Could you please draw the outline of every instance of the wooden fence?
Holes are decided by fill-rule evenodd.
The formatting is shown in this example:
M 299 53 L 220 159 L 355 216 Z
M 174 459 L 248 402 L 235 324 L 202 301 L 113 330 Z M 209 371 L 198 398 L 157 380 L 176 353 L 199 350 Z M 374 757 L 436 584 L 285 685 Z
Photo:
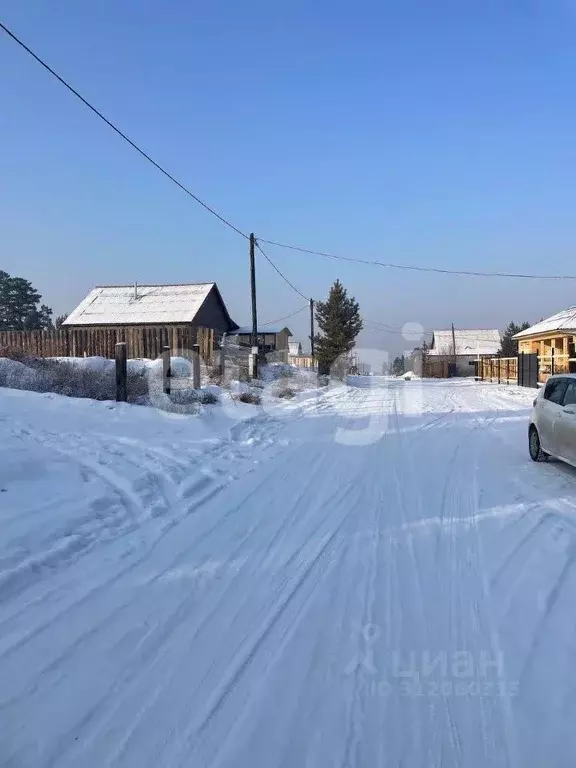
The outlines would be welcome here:
M 426 356 L 422 362 L 422 376 L 425 378 L 448 378 L 450 374 L 449 371 L 449 362 L 443 359 L 439 360 L 433 360 L 430 356 Z
M 482 380 L 497 383 L 513 384 L 518 383 L 518 357 L 504 358 L 497 357 L 493 358 L 481 358 L 479 375 Z M 556 374 L 564 374 L 576 372 L 576 358 L 569 355 L 551 351 L 548 355 L 538 355 L 538 379 L 539 383 L 545 383 L 550 376 Z
M 71 328 L 49 331 L 0 331 L 0 357 L 17 352 L 25 356 L 38 357 L 78 357 L 99 356 L 111 359 L 115 358 L 115 344 L 122 342 L 126 343 L 127 357 L 131 359 L 145 358 L 155 359 L 161 356 L 164 346 L 169 346 L 173 355 L 182 355 L 190 352 L 195 344 L 199 344 L 201 357 L 209 361 L 213 356 L 216 339 L 214 329 L 196 328 L 190 325 L 182 326 L 155 326 Z
M 296 366 L 305 368 L 315 370 L 317 366 L 317 361 L 310 355 L 288 355 L 288 362 Z
M 570 356 L 569 354 L 557 353 L 554 349 L 548 354 L 538 356 L 539 366 L 539 378 L 542 383 L 546 382 L 550 375 L 568 373 L 574 372 L 576 368 L 576 358 Z
M 480 361 L 478 375 L 483 381 L 487 381 L 495 383 L 514 384 L 518 383 L 518 357 L 502 358 L 504 357 L 487 358 L 483 357 Z

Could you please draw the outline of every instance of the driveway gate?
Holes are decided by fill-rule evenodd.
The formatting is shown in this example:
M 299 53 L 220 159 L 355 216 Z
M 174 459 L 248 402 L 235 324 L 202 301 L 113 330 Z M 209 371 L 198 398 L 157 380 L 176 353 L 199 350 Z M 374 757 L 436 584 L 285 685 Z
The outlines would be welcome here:
M 518 385 L 526 387 L 537 388 L 539 379 L 539 366 L 538 355 L 535 353 L 520 353 L 518 357 Z

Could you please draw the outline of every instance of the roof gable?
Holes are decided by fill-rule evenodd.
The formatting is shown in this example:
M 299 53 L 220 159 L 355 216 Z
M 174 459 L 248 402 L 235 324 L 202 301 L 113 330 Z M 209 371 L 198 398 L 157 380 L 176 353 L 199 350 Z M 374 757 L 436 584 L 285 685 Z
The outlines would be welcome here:
M 77 325 L 123 325 L 192 323 L 200 308 L 211 290 L 215 289 L 220 300 L 222 301 L 215 282 L 177 285 L 140 285 L 98 286 L 93 289 L 64 322 L 64 326 Z
M 573 306 L 537 323 L 529 328 L 516 334 L 513 338 L 518 339 L 534 335 L 558 331 L 576 332 L 576 306 Z

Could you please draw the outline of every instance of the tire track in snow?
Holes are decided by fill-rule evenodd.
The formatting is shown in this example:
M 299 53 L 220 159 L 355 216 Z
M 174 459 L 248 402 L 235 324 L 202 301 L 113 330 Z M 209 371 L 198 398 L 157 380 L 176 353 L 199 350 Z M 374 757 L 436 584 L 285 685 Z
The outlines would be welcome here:
M 222 611 L 224 603 L 232 601 L 231 590 L 233 586 L 243 596 L 243 600 L 236 602 L 236 613 L 228 618 L 228 623 L 231 627 L 251 599 L 249 591 L 244 593 L 240 586 L 244 573 L 250 575 L 264 567 L 270 556 L 272 547 L 288 527 L 293 527 L 295 522 L 288 510 L 257 563 L 250 561 L 240 570 L 234 580 L 234 584 L 221 594 L 208 613 L 202 616 L 198 621 L 189 642 L 195 641 L 214 616 Z M 165 680 L 162 689 L 158 689 L 152 697 L 147 700 L 146 708 L 138 713 L 138 717 L 129 726 L 115 752 L 111 763 L 118 761 L 121 765 L 122 757 L 130 742 L 134 739 L 143 717 L 156 703 L 158 697 L 168 688 L 181 678 L 181 673 L 178 667 L 174 667 L 169 679 Z M 330 497 L 325 502 L 327 512 L 307 535 L 308 540 L 314 540 L 318 532 L 333 515 L 333 511 L 330 507 Z M 282 579 L 280 586 L 280 596 L 271 608 L 272 614 L 276 613 L 280 615 L 283 611 L 278 612 L 278 606 L 287 608 L 289 603 L 283 604 L 285 590 L 291 587 L 290 579 Z M 308 485 L 302 490 L 299 498 L 295 500 L 292 509 L 296 510 L 314 482 L 314 478 L 312 474 Z M 290 566 L 300 555 L 300 548 L 295 548 L 290 556 L 282 565 L 283 570 Z M 121 701 L 114 697 L 114 708 L 109 711 L 109 721 L 114 718 L 114 710 L 121 706 Z M 255 656 L 255 651 L 249 653 L 246 663 L 240 665 L 244 671 Z M 226 683 L 219 682 L 219 689 L 223 691 L 222 705 L 225 698 L 224 693 L 231 687 Z M 337 490 L 333 490 L 333 499 L 341 499 L 341 493 Z M 153 666 L 162 661 L 164 656 L 158 655 L 154 662 Z M 259 647 L 264 639 L 253 641 L 253 645 Z M 123 685 L 122 694 L 130 695 L 130 691 Z M 230 671 L 224 674 L 234 676 L 235 681 L 239 681 L 239 675 L 233 675 Z M 230 669 L 238 670 L 238 664 L 235 660 Z M 238 547 L 239 552 L 243 550 L 245 542 L 241 542 Z M 144 674 L 149 675 L 153 667 L 149 666 Z M 202 678 L 198 683 L 200 687 L 206 679 Z M 188 743 L 193 737 L 184 735 Z M 265 623 L 269 623 L 270 612 Z M 180 732 L 179 725 L 173 727 Z M 199 733 L 195 733 L 194 740 L 198 737 Z M 139 680 L 134 679 L 134 683 L 139 684 Z M 189 727 L 184 733 L 189 733 Z M 316 560 L 321 556 L 317 555 Z
M 111 587 L 150 556 L 172 528 L 187 518 L 190 513 L 196 512 L 227 486 L 227 482 L 218 484 L 198 498 L 198 492 L 215 479 L 209 477 L 201 487 L 184 487 L 180 501 L 173 506 L 173 511 L 181 510 L 181 514 L 174 516 L 168 523 L 167 527 L 159 533 L 153 541 L 144 542 L 147 548 L 142 555 L 134 560 L 112 577 L 97 585 L 42 625 L 34 630 L 28 632 L 14 644 L 0 651 L 0 658 L 21 648 L 23 643 L 30 641 L 62 618 L 68 612 L 80 607 L 97 594 Z M 133 494 L 123 494 L 124 482 L 117 487 L 115 474 L 101 468 L 92 461 L 79 461 L 76 452 L 63 450 L 54 444 L 53 436 L 49 433 L 34 435 L 27 429 L 22 433 L 49 447 L 95 475 L 113 492 L 118 491 L 125 505 L 132 505 L 132 521 L 135 515 L 135 508 L 140 509 L 138 497 Z M 221 455 L 230 451 L 230 447 L 243 439 L 248 431 L 251 437 L 256 433 L 264 431 L 274 424 L 273 437 L 287 427 L 289 421 L 278 420 L 268 416 L 258 416 L 235 427 L 234 440 L 230 443 L 219 444 L 218 449 L 210 453 L 211 458 L 214 454 Z M 40 595 L 34 602 L 45 602 L 51 595 L 60 593 L 60 587 L 56 586 Z M 19 611 L 9 616 L 1 626 L 8 622 L 12 623 L 28 610 L 29 603 Z M 140 527 L 140 523 L 135 523 L 135 527 L 124 532 L 129 535 L 136 528 Z M 40 437 L 44 434 L 49 434 L 49 439 L 43 442 Z M 88 550 L 83 550 L 77 557 L 87 554 Z M 201 458 L 206 459 L 206 454 L 202 454 Z M 71 434 L 71 438 L 78 437 Z
M 141 640 L 127 667 L 108 692 L 92 707 L 81 723 L 77 724 L 67 737 L 58 743 L 54 759 L 60 765 L 67 751 L 77 746 L 76 739 L 78 732 L 87 726 L 101 713 L 106 713 L 106 717 L 95 732 L 85 734 L 82 740 L 83 749 L 89 745 L 100 730 L 114 717 L 114 713 L 125 699 L 131 695 L 131 686 L 150 674 L 157 664 L 164 658 L 168 651 L 167 644 L 198 599 L 196 593 L 192 593 L 178 604 L 172 613 L 164 617 L 162 625 L 153 627 Z M 211 607 L 208 614 L 203 614 L 192 635 L 187 632 L 187 642 L 192 643 L 211 617 L 218 612 L 223 601 L 228 599 L 228 593 L 222 593 Z M 233 561 L 244 549 L 253 532 L 253 526 L 246 529 L 244 536 L 236 539 L 234 549 L 227 555 L 227 559 Z M 97 634 L 115 619 L 118 611 L 94 628 Z M 198 542 L 196 541 L 178 559 L 187 561 Z M 154 578 L 155 582 L 175 567 L 173 562 L 168 568 Z M 288 514 L 281 522 L 281 529 L 293 523 Z M 66 651 L 56 665 L 57 669 L 60 662 L 69 656 L 70 652 Z M 242 567 L 234 579 L 235 583 L 242 578 Z M 250 497 L 246 497 L 238 506 L 239 509 L 248 502 Z M 246 562 L 245 569 L 253 569 L 254 565 Z M 267 477 L 262 479 L 259 486 L 269 481 Z M 313 485 L 314 479 L 311 475 L 308 486 Z M 238 612 L 242 611 L 242 604 L 238 603 Z M 302 498 L 309 489 L 305 488 L 302 492 Z M 296 549 L 291 559 L 299 555 Z M 200 561 L 197 567 L 201 567 L 204 561 Z M 298 499 L 293 508 L 298 506 Z M 277 531 L 274 538 L 281 532 Z
M 111 624 L 133 603 L 133 596 L 129 597 L 119 604 L 102 620 L 94 624 L 74 641 L 63 649 L 60 654 L 41 670 L 35 685 L 15 698 L 8 701 L 0 703 L 0 711 L 5 707 L 17 703 L 21 698 L 33 694 L 44 682 L 43 677 L 58 670 L 62 662 L 80 649 Z M 168 529 L 149 550 L 118 573 L 109 581 L 99 585 L 77 602 L 56 617 L 54 621 L 59 620 L 73 609 L 77 609 L 82 606 L 88 601 L 92 601 L 96 595 L 109 590 L 111 586 L 142 564 L 153 552 L 172 529 Z M 154 576 L 147 585 L 148 587 L 159 581 L 182 562 L 187 560 L 189 556 L 189 548 L 179 552 L 168 566 Z M 227 510 L 202 536 L 196 538 L 192 546 L 196 546 L 220 527 L 242 506 L 242 502 Z M 6 657 L 22 647 L 20 642 L 0 654 L 0 658 Z M 26 637 L 26 641 L 33 639 L 49 627 L 44 625 L 35 632 Z M 210 501 L 215 494 L 210 493 L 204 503 Z M 260 481 L 259 486 L 267 482 L 265 478 Z M 242 539 L 237 549 L 244 543 Z

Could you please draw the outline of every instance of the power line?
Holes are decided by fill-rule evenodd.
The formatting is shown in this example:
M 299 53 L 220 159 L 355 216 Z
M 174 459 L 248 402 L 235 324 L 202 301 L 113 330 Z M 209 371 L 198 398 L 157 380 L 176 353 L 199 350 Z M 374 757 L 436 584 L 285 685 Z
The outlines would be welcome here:
M 429 331 L 423 330 L 419 332 L 398 328 L 363 317 L 363 321 L 373 326 L 370 330 L 403 335 L 407 332 L 416 335 L 420 334 L 424 336 L 433 336 L 436 331 Z M 493 336 L 475 336 L 472 341 L 485 341 L 494 342 L 495 340 Z M 450 329 L 438 329 L 438 332 L 445 332 L 450 333 Z M 455 329 L 457 333 L 460 329 Z
M 303 306 L 299 309 L 289 314 L 271 321 L 260 324 L 262 328 L 273 325 L 280 322 L 288 319 L 296 315 L 309 308 L 309 303 Z
M 64 79 L 0 21 L 0 28 L 33 58 L 37 62 L 64 86 L 138 153 L 195 201 L 224 224 L 247 240 L 248 236 L 231 223 L 223 216 L 198 197 L 180 182 L 143 150 Z
M 431 267 L 408 265 L 369 260 L 355 257 L 348 257 L 279 242 L 271 240 L 261 239 L 261 242 L 285 249 L 342 261 L 383 267 L 393 269 L 467 276 L 510 278 L 541 280 L 576 280 L 576 275 L 541 275 L 517 273 L 487 272 L 467 270 L 454 270 Z
M 269 256 L 265 253 L 257 238 L 256 243 L 257 248 L 280 276 L 295 292 L 303 298 L 308 301 L 308 297 L 301 292 L 282 272 L 276 265 Z
M 0 28 L 15 42 L 108 126 L 146 160 L 196 202 L 225 225 L 247 240 L 248 236 L 196 195 L 142 149 L 105 116 L 30 48 L 13 32 L 0 21 Z M 261 239 L 260 241 L 277 247 L 347 262 L 363 264 L 393 269 L 466 276 L 510 278 L 540 280 L 576 280 L 576 275 L 541 275 L 518 273 L 488 272 L 469 270 L 454 270 L 432 267 L 398 264 L 389 262 L 375 261 L 354 257 L 348 257 L 270 240 Z M 258 242 L 258 248 L 273 267 L 294 291 L 306 299 L 307 297 L 294 286 L 266 254 Z
M 399 329 L 391 327 L 382 327 L 367 319 L 368 318 L 363 318 L 364 322 L 368 323 L 372 326 L 371 330 L 393 334 L 399 334 L 404 335 L 405 331 L 403 329 Z M 434 331 L 420 331 L 421 335 L 433 335 Z
M 403 329 L 383 323 L 379 321 L 375 321 L 365 317 L 362 317 L 363 321 L 368 323 L 374 326 L 379 330 L 387 331 L 393 333 L 404 333 Z

